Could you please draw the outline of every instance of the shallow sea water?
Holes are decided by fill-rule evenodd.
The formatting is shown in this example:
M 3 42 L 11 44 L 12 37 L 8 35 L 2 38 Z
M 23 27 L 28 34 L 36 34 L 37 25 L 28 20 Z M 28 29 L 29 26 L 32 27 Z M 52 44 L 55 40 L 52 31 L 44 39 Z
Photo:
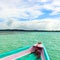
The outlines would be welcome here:
M 29 46 L 33 45 L 38 42 L 42 42 L 46 48 L 51 60 L 60 60 L 60 32 L 25 32 L 13 31 L 15 32 L 9 31 L 11 32 L 7 31 L 5 32 L 4 30 L 4 32 L 0 32 L 0 54 L 5 52 L 9 51 L 20 48 L 27 46 Z

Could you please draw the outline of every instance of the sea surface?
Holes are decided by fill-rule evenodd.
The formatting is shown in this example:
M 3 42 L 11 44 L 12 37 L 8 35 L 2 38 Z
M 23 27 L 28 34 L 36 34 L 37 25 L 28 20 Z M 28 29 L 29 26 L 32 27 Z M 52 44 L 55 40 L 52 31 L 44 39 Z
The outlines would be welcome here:
M 42 42 L 46 48 L 51 60 L 60 60 L 60 32 L 27 32 L 13 31 L 0 31 L 0 54 L 1 54 L 5 52 L 9 51 L 20 48 L 27 46 L 30 46 L 36 44 L 38 42 Z

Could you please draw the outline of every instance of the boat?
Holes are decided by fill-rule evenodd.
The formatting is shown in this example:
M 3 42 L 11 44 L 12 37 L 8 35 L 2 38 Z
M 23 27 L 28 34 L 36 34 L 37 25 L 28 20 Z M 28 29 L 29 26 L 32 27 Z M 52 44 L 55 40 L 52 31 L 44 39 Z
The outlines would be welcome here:
M 32 51 L 32 46 L 25 46 L 25 47 L 14 50 L 1 54 L 0 55 L 0 60 L 36 60 L 36 56 L 32 53 L 33 49 Z M 39 60 L 50 60 L 49 56 L 45 47 L 43 45 L 43 53 L 42 58 L 41 56 Z M 44 54 L 44 58 L 43 56 Z

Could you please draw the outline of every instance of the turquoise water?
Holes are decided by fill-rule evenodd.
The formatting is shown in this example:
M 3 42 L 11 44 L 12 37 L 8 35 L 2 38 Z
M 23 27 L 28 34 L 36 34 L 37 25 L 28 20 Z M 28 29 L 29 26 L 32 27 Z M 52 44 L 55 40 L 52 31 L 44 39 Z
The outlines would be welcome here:
M 33 45 L 38 42 L 42 42 L 45 46 L 49 55 L 51 60 L 59 60 L 60 58 L 60 32 L 10 32 L 6 31 L 8 32 L 0 32 L 0 53 L 2 53 L 13 50 L 19 48 L 24 47 L 28 45 L 28 46 Z

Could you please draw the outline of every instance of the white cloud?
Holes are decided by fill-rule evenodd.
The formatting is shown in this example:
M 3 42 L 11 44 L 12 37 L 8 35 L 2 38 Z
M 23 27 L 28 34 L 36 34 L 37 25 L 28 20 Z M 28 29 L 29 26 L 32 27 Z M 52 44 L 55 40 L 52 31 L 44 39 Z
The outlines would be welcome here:
M 60 21 L 58 20 L 46 19 L 43 20 L 39 21 L 40 20 L 28 21 L 23 21 L 25 22 L 22 21 L 18 22 L 20 21 L 14 22 L 12 23 L 13 29 L 15 26 L 15 30 L 16 28 L 19 29 L 25 29 L 30 30 L 28 29 L 32 30 L 36 29 L 34 30 L 60 30 Z
M 51 15 L 55 15 L 60 14 L 60 0 L 51 0 L 51 3 L 44 4 L 41 6 L 45 9 L 53 11 L 52 12 L 52 13 L 49 14 Z
M 28 7 L 26 6 L 24 7 L 22 6 L 26 4 L 22 1 L 16 0 L 18 1 L 14 0 L 9 1 L 7 0 L 6 1 L 2 0 L 4 1 L 0 2 L 1 3 L 0 6 L 0 18 L 4 18 L 3 17 L 5 18 L 10 17 L 8 18 L 12 17 L 16 17 L 25 18 L 29 18 L 30 17 L 35 18 L 40 15 L 43 13 L 38 10 L 39 9 L 34 9 L 32 5 L 32 7 Z M 29 13 L 28 15 L 26 12 L 27 10 Z M 19 4 L 20 4 L 19 9 L 18 6 Z M 17 2 L 21 2 L 19 3 Z M 8 3 L 7 4 L 7 2 L 8 2 Z M 23 3 L 24 3 L 24 4 L 23 5 Z M 31 5 L 31 4 L 30 3 L 30 5 Z M 30 14 L 30 15 L 29 16 L 29 14 Z
M 41 12 L 41 9 L 47 9 L 47 10 L 52 10 L 53 12 L 50 15 L 56 15 L 56 14 L 59 14 L 60 11 L 60 7 L 59 6 L 60 6 L 60 3 L 59 4 L 60 0 L 34 0 L 32 1 L 32 0 L 25 0 L 25 1 L 24 0 L 0 0 L 0 19 L 2 17 L 3 18 L 3 17 L 6 18 L 9 17 L 10 18 L 10 17 L 20 17 L 20 18 L 28 18 L 30 17 L 34 19 L 43 14 L 43 12 Z M 50 2 L 51 1 L 51 3 L 47 3 L 42 5 L 38 5 L 38 4 L 36 4 L 36 2 L 39 2 L 39 3 Z M 29 12 L 29 14 L 26 14 L 26 11 L 28 11 Z M 30 14 L 30 15 L 29 15 Z
M 0 29 L 8 29 L 8 25 L 4 22 L 2 23 L 0 23 Z
M 26 10 L 29 14 L 29 17 L 33 18 L 37 18 L 38 16 L 44 14 L 42 12 L 32 7 L 33 8 L 29 8 Z
M 58 30 L 60 29 L 60 20 L 59 22 L 60 17 L 58 20 L 56 19 L 53 20 L 52 18 L 46 19 L 39 21 L 41 20 L 34 19 L 37 18 L 39 16 L 44 14 L 44 12 L 40 11 L 43 9 L 50 10 L 53 12 L 49 14 L 52 15 L 56 15 L 60 14 L 60 2 L 59 4 L 60 0 L 50 0 L 52 1 L 48 0 L 0 0 L 0 18 L 4 18 L 6 21 L 1 23 L 0 21 L 0 29 L 6 29 L 4 28 L 11 29 L 21 29 L 19 28 L 24 29 L 36 29 L 41 30 L 39 29 L 53 30 L 55 29 Z M 32 21 L 19 21 L 15 19 L 12 18 L 14 17 L 19 18 L 23 18 L 31 20 Z M 37 3 L 35 2 L 39 2 L 40 4 L 40 5 Z M 50 2 L 51 3 L 46 3 L 46 2 Z M 11 25 L 8 24 L 9 22 L 10 24 Z M 44 4 L 41 4 L 42 3 Z M 35 20 L 32 20 L 33 19 Z
M 51 0 L 36 0 L 39 2 L 49 2 Z
M 38 20 L 26 21 L 19 21 L 12 19 L 10 21 L 8 20 L 3 23 L 0 24 L 0 28 L 5 29 L 21 29 L 34 30 L 60 30 L 60 21 L 56 19 L 54 20 L 50 19 Z
M 60 0 L 53 0 L 52 5 L 56 6 L 60 6 Z
M 55 8 L 55 10 L 52 11 L 55 11 L 51 13 L 51 15 L 55 15 L 60 14 L 60 7 L 56 7 L 58 8 Z
M 53 0 L 52 5 L 54 7 L 54 11 L 53 9 L 54 12 L 50 15 L 53 15 L 60 14 L 60 0 Z

